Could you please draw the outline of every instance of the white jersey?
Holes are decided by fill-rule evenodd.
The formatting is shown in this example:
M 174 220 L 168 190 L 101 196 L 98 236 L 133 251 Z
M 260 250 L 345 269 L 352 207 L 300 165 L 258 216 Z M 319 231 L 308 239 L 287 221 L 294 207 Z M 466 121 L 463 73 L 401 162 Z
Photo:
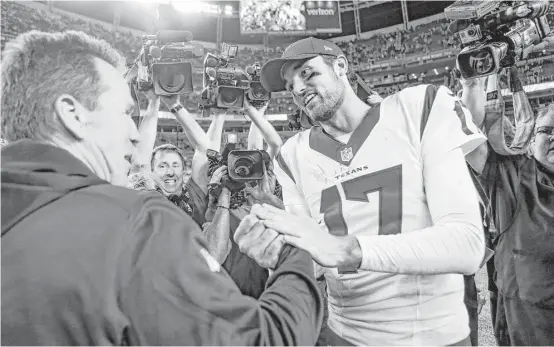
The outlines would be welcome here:
M 379 106 L 373 107 L 345 145 L 331 137 L 318 127 L 297 134 L 284 144 L 276 160 L 275 171 L 282 187 L 285 206 L 292 213 L 312 216 L 323 226 L 322 231 L 337 235 L 391 235 L 416 231 L 433 225 L 425 187 L 426 168 L 430 168 L 447 152 L 461 148 L 466 154 L 486 140 L 468 117 L 461 103 L 447 88 L 428 85 L 421 85 L 406 89 L 385 99 Z M 414 275 L 333 268 L 324 270 L 328 286 L 329 327 L 341 337 L 356 345 L 446 345 L 458 342 L 469 336 L 468 317 L 463 301 L 464 291 L 463 276 L 458 274 Z

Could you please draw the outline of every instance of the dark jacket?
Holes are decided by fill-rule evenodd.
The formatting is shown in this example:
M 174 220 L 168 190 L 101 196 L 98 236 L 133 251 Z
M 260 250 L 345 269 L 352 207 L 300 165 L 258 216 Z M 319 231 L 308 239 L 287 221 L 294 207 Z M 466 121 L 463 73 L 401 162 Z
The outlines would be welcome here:
M 183 345 L 309 345 L 315 342 L 320 329 L 323 310 L 309 255 L 292 247 L 284 248 L 276 272 L 268 281 L 266 290 L 258 300 L 243 296 L 227 274 L 206 251 L 206 241 L 192 219 L 159 194 L 138 192 L 113 186 L 99 179 L 78 160 L 64 150 L 25 139 L 2 148 L 2 345 L 105 345 L 112 344 Z

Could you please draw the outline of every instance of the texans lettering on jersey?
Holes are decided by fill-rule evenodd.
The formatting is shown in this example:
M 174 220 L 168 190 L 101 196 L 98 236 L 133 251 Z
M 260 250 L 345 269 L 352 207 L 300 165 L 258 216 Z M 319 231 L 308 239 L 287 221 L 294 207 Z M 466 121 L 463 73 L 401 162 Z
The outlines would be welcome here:
M 387 98 L 378 106 L 372 108 L 345 144 L 331 137 L 319 126 L 295 135 L 284 144 L 276 160 L 275 171 L 282 186 L 285 206 L 292 213 L 312 216 L 322 225 L 322 231 L 337 235 L 355 234 L 388 235 L 411 232 L 432 226 L 424 182 L 424 166 L 440 160 L 449 151 L 460 148 L 467 154 L 486 140 L 471 120 L 471 115 L 447 88 L 428 85 L 422 85 L 406 89 Z M 463 284 L 461 275 L 407 275 L 346 269 L 325 269 L 325 276 L 328 284 L 329 326 L 339 335 L 352 343 L 361 345 L 376 344 L 386 345 L 441 344 L 439 335 L 453 333 L 458 335 L 467 329 L 459 324 L 467 320 L 467 313 L 463 301 Z

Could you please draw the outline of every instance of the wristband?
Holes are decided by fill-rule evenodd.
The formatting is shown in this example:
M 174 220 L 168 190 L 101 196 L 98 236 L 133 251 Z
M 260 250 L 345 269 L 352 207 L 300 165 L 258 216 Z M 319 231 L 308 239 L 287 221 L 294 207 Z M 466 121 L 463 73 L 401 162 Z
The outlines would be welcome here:
M 223 208 L 229 210 L 229 207 L 224 206 L 220 205 L 216 206 L 219 208 Z
M 173 106 L 170 110 L 170 112 L 174 114 L 179 113 L 177 112 L 184 108 L 183 104 L 179 102 L 174 105 Z

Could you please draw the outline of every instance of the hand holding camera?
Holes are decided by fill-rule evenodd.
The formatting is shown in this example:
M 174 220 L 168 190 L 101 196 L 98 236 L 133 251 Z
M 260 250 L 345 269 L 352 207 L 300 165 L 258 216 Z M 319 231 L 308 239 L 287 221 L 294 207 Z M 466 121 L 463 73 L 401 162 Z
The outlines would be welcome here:
M 517 61 L 524 59 L 532 52 L 537 50 L 536 46 L 541 44 L 544 40 L 551 41 L 550 30 L 546 15 L 549 11 L 550 5 L 548 0 L 518 1 L 507 1 L 459 0 L 445 9 L 446 18 L 454 21 L 449 26 L 450 33 L 456 33 L 460 39 L 462 50 L 457 57 L 456 64 L 463 78 L 467 80 L 498 73 L 501 68 L 514 66 Z
M 142 48 L 131 70 L 136 74 L 136 87 L 138 91 L 146 92 L 152 90 L 155 95 L 161 96 L 178 95 L 190 93 L 193 91 L 192 75 L 192 63 L 189 61 L 194 58 L 198 58 L 204 56 L 204 48 L 200 44 L 192 42 L 192 34 L 187 31 L 166 30 L 168 31 L 161 31 L 154 35 L 142 35 Z
M 259 108 L 269 101 L 270 97 L 270 93 L 266 91 L 261 84 L 260 77 L 261 65 L 258 63 L 248 67 L 244 70 L 237 66 L 232 64 L 238 52 L 238 46 L 234 45 L 223 44 L 220 55 L 207 54 L 204 61 L 204 70 L 203 89 L 199 106 L 202 108 L 234 109 L 239 110 L 245 108 L 245 100 L 248 100 L 254 107 Z

